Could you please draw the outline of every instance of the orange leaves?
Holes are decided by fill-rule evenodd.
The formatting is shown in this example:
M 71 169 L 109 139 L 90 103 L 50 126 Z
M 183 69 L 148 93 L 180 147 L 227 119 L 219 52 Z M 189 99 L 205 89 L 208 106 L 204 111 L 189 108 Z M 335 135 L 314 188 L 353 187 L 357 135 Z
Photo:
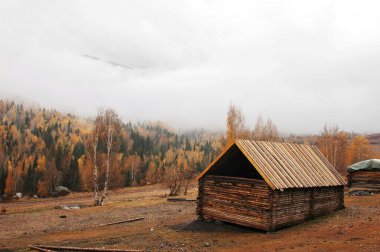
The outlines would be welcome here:
M 11 195 L 15 193 L 15 174 L 14 170 L 10 161 L 8 161 L 7 170 L 8 171 L 8 175 L 6 179 L 5 193 L 8 195 Z
M 42 131 L 46 130 L 45 129 L 45 120 L 44 116 L 41 111 L 37 111 L 35 118 L 35 127 L 41 130 Z
M 37 167 L 36 171 L 43 174 L 46 172 L 46 159 L 45 155 L 42 155 L 38 158 L 37 163 Z
M 157 171 L 156 167 L 155 162 L 151 161 L 152 162 L 149 162 L 148 168 L 146 172 L 146 176 L 145 179 L 147 184 L 152 184 L 157 183 L 160 177 L 158 173 L 157 175 Z
M 21 136 L 21 135 L 16 126 L 14 125 L 13 124 L 10 128 L 10 131 L 9 131 L 13 139 L 18 140 L 20 140 Z
M 362 135 L 358 135 L 350 137 L 348 133 L 340 131 L 338 127 L 329 127 L 325 126 L 323 131 L 320 137 L 318 138 L 317 143 L 319 149 L 334 167 L 342 174 L 346 174 L 346 170 L 347 166 L 360 161 L 372 158 L 374 158 L 374 152 L 373 148 L 369 143 L 366 137 Z
M 8 131 L 7 132 L 7 127 L 4 125 L 0 125 L 0 153 L 4 151 L 6 143 Z
M 44 109 L 37 106 L 30 106 L 26 109 L 22 105 L 6 101 L 0 101 L 0 170 L 0 181 L 6 180 L 7 192 L 12 193 L 18 192 L 37 193 L 42 196 L 47 194 L 53 187 L 60 185 L 77 188 L 74 190 L 92 190 L 95 176 L 93 170 L 94 165 L 93 148 L 94 143 L 92 123 L 69 114 L 63 115 L 54 110 Z M 127 185 L 141 185 L 147 182 L 155 183 L 164 181 L 164 171 L 170 167 L 175 167 L 185 178 L 190 178 L 194 172 L 198 172 L 206 166 L 225 144 L 220 133 L 201 132 L 195 131 L 187 135 L 181 135 L 161 123 L 152 122 L 137 124 L 128 123 L 119 125 L 108 124 L 112 127 L 107 127 L 107 118 L 112 118 L 112 113 L 107 117 L 104 110 L 103 126 L 99 128 L 99 145 L 97 149 L 98 182 L 105 185 L 106 167 L 109 166 L 109 187 L 115 188 Z M 244 121 L 241 115 L 236 117 L 238 124 Z M 75 148 L 79 143 L 87 143 L 83 148 Z M 112 138 L 107 138 L 107 129 L 113 129 L 112 134 L 108 134 Z M 117 124 L 122 122 L 117 118 Z M 2 186 L 0 193 L 4 193 Z M 243 128 L 238 125 L 238 129 Z
M 73 149 L 75 145 L 79 142 L 80 138 L 77 134 L 71 134 L 70 136 Z
M 91 158 L 90 158 L 84 154 L 82 157 L 78 159 L 78 163 L 79 171 L 81 182 L 82 190 L 87 191 L 91 191 L 93 188 L 93 164 Z
M 227 129 L 226 133 L 227 141 L 227 145 L 231 144 L 234 140 L 238 138 L 243 136 L 246 131 L 245 124 L 245 118 L 240 109 L 233 104 L 230 104 L 229 109 L 227 113 Z
M 354 137 L 351 142 L 348 149 L 348 163 L 351 164 L 364 160 L 372 158 L 373 151 L 366 137 L 360 135 Z
M 166 152 L 165 157 L 165 162 L 171 164 L 169 163 L 173 163 L 175 160 L 175 154 L 173 150 L 174 149 L 170 149 Z
M 72 176 L 71 164 L 77 161 L 72 159 L 74 146 L 78 142 L 87 137 L 81 133 L 79 127 L 88 128 L 89 123 L 84 120 L 79 119 L 71 115 L 61 115 L 58 111 L 44 109 L 37 106 L 29 106 L 26 110 L 23 105 L 8 101 L 0 101 L 0 167 L 3 171 L 0 172 L 0 181 L 5 179 L 7 186 L 7 193 L 24 192 L 35 192 L 38 183 L 39 191 L 45 194 L 50 190 L 52 185 L 56 186 L 62 183 L 67 184 Z M 0 193 L 4 193 L 3 188 L 0 186 Z

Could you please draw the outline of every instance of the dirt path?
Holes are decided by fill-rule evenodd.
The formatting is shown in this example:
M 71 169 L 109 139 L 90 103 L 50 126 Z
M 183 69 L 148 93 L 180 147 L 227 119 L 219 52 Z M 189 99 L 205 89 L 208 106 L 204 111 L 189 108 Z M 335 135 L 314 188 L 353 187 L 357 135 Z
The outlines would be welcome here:
M 158 185 L 123 189 L 111 192 L 106 205 L 102 207 L 90 207 L 92 202 L 90 193 L 76 193 L 64 198 L 44 199 L 22 199 L 18 202 L 6 203 L 0 203 L 0 208 L 4 206 L 7 210 L 6 215 L 0 215 L 0 251 L 26 251 L 27 245 L 37 243 L 55 245 L 78 246 L 92 246 L 112 248 L 124 248 L 143 249 L 147 251 L 380 251 L 380 195 L 356 197 L 346 197 L 346 209 L 337 213 L 272 233 L 267 233 L 227 224 L 206 223 L 198 221 L 195 212 L 195 202 L 167 202 L 165 196 L 166 190 Z M 146 218 L 142 221 L 99 227 L 100 224 L 132 218 L 141 216 Z M 62 210 L 58 206 L 78 204 L 88 207 L 77 210 Z M 197 191 L 193 189 L 188 197 L 194 199 Z

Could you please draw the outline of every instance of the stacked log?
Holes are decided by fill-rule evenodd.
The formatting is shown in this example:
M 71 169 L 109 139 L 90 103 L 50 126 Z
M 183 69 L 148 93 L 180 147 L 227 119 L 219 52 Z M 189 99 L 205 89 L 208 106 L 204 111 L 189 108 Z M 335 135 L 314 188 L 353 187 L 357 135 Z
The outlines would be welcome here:
M 200 217 L 205 219 L 226 221 L 244 226 L 267 230 L 272 230 L 296 224 L 315 217 L 319 216 L 344 208 L 344 198 L 343 186 L 338 186 L 314 188 L 301 188 L 287 189 L 283 191 L 271 189 L 264 180 L 240 178 L 223 176 L 205 175 L 199 182 L 197 213 Z
M 329 187 L 315 188 L 314 191 L 314 199 L 313 207 L 311 210 L 311 218 L 312 218 L 324 215 L 334 211 L 336 211 L 344 208 L 344 187 L 342 186 L 337 186 L 335 187 Z
M 349 186 L 353 189 L 364 189 L 376 192 L 380 192 L 380 171 L 374 170 L 358 170 L 360 171 L 355 171 L 350 173 L 349 176 Z
M 302 189 L 288 189 L 283 191 L 275 190 L 273 198 L 272 228 L 276 229 L 300 223 L 307 220 L 344 208 L 344 186 L 336 186 L 334 187 L 308 188 Z
M 218 220 L 235 223 L 244 226 L 267 230 L 270 230 L 270 200 L 272 192 L 264 180 L 239 178 L 222 176 L 207 175 L 199 181 L 199 189 L 197 211 L 198 215 L 205 219 Z
M 276 229 L 295 224 L 299 223 L 307 219 L 310 214 L 310 191 L 306 189 L 291 189 L 282 191 L 276 190 L 275 189 L 273 198 L 272 219 L 272 228 Z

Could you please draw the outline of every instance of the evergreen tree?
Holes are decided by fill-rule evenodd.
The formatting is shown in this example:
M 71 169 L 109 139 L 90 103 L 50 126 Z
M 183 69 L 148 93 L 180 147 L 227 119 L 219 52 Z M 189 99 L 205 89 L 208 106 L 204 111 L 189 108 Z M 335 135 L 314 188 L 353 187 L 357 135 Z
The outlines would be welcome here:
M 78 160 L 81 157 L 85 154 L 84 148 L 84 144 L 83 143 L 79 141 L 75 146 L 73 152 L 73 157 L 70 163 L 70 170 L 69 174 L 70 174 L 68 181 L 68 186 L 71 190 L 75 191 L 79 191 L 80 189 L 80 178 Z

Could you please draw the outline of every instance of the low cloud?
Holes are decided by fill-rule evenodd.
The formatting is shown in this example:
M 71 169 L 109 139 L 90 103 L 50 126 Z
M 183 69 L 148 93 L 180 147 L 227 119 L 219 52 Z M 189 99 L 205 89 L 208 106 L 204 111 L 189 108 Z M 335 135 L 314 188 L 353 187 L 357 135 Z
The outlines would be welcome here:
M 284 2 L 280 1 L 108 1 L 1 1 L 0 6 L 0 29 L 2 36 L 0 43 L 0 98 L 15 97 L 85 116 L 93 116 L 99 106 L 111 106 L 126 120 L 140 121 L 147 120 L 160 120 L 182 129 L 200 127 L 215 130 L 224 129 L 227 108 L 232 101 L 241 107 L 251 127 L 259 113 L 271 118 L 283 132 L 308 133 L 318 132 L 325 124 L 337 124 L 347 131 L 376 132 L 380 127 L 380 120 L 376 119 L 380 102 L 377 96 L 380 90 L 379 80 L 380 54 L 380 22 L 377 11 L 380 6 L 376 1 L 357 4 L 353 1 L 320 1 L 313 3 L 301 1 Z

